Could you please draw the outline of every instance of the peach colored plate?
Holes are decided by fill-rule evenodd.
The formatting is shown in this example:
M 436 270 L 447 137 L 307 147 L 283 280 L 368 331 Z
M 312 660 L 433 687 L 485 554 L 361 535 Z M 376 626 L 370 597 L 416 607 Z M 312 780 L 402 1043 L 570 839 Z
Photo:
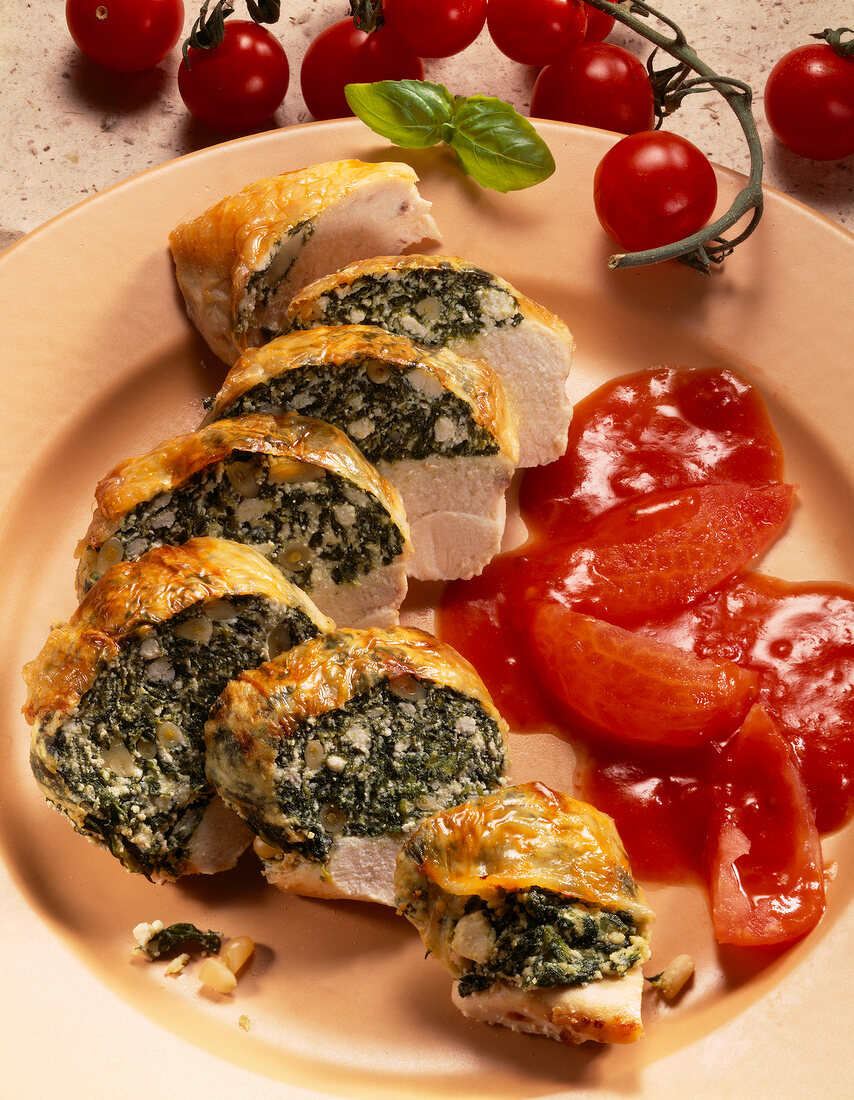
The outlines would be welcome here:
M 764 565 L 785 578 L 854 581 L 854 375 L 850 360 L 854 238 L 793 201 L 771 192 L 759 232 L 708 278 L 675 264 L 621 273 L 605 268 L 610 246 L 595 220 L 591 199 L 592 172 L 613 136 L 558 124 L 541 125 L 559 166 L 551 180 L 529 191 L 504 196 L 483 191 L 461 176 L 446 150 L 404 155 L 351 121 L 311 125 L 224 144 L 149 171 L 75 207 L 0 257 L 0 316 L 3 320 L 2 605 L 3 736 L 0 745 L 0 827 L 3 964 L 0 1058 L 5 1095 L 144 1098 L 188 1096 L 433 1098 L 734 1096 L 805 1095 L 805 1071 L 815 1095 L 842 1096 L 851 1064 L 850 1021 L 854 1006 L 854 866 L 850 830 L 825 840 L 826 855 L 840 863 L 823 923 L 809 939 L 785 952 L 741 954 L 714 948 L 704 896 L 692 888 L 649 888 L 659 919 L 650 974 L 682 950 L 696 955 L 694 985 L 672 1006 L 645 994 L 646 1038 L 629 1048 L 570 1047 L 467 1022 L 450 1006 L 448 977 L 425 953 L 412 928 L 393 913 L 356 903 L 327 903 L 287 896 L 263 884 L 250 858 L 234 873 L 159 887 L 127 874 L 104 852 L 86 843 L 42 799 L 28 774 L 21 666 L 38 652 L 51 622 L 72 612 L 73 548 L 88 524 L 93 486 L 114 462 L 198 422 L 202 397 L 215 391 L 223 375 L 189 325 L 176 291 L 166 241 L 173 224 L 256 178 L 328 159 L 410 159 L 444 234 L 444 248 L 497 272 L 566 319 L 578 341 L 572 393 L 577 398 L 610 376 L 658 364 L 734 364 L 761 387 L 787 451 L 787 477 L 801 486 L 793 526 Z M 176 978 L 131 954 L 133 926 L 156 918 L 253 936 L 259 946 L 250 968 L 229 997 L 200 993 L 195 963 Z M 567 744 L 535 736 L 514 738 L 514 776 L 568 785 L 573 761 Z M 742 179 L 721 169 L 721 207 Z

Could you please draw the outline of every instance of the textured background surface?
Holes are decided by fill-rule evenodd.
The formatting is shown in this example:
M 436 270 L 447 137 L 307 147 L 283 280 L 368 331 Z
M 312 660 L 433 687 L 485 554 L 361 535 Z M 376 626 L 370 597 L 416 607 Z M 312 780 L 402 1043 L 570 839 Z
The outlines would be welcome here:
M 0 167 L 0 248 L 82 199 L 144 169 L 222 140 L 221 136 L 195 123 L 186 113 L 175 83 L 180 47 L 157 68 L 141 74 L 111 74 L 95 66 L 79 53 L 67 33 L 62 0 L 0 0 L 0 61 L 3 77 L 4 153 Z M 770 134 L 762 111 L 762 93 L 769 70 L 783 53 L 808 41 L 809 32 L 852 24 L 851 0 L 661 0 L 660 6 L 680 24 L 700 57 L 719 73 L 746 80 L 755 90 L 755 112 L 766 155 L 765 183 L 795 197 L 849 228 L 854 228 L 854 158 L 828 163 L 803 160 L 779 146 Z M 453 92 L 499 95 L 527 114 L 535 71 L 509 61 L 494 48 L 486 31 L 469 49 L 453 58 L 426 62 L 426 78 L 446 83 Z M 273 28 L 284 44 L 292 70 L 287 98 L 270 126 L 286 126 L 310 120 L 299 89 L 299 66 L 308 43 L 324 27 L 347 14 L 347 0 L 284 0 L 280 20 Z M 722 99 L 697 95 L 667 126 L 691 138 L 717 163 L 746 172 L 749 161 L 740 127 Z M 609 39 L 646 57 L 649 44 L 618 27 Z M 188 28 L 198 11 L 194 0 L 186 0 Z M 236 3 L 236 18 L 246 17 L 243 3 Z

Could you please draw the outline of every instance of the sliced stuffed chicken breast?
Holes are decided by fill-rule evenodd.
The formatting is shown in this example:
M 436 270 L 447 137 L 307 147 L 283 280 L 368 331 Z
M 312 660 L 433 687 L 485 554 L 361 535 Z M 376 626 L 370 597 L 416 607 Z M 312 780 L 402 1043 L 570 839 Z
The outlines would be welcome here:
M 165 546 L 150 551 L 137 561 L 114 564 L 90 590 L 68 622 L 55 626 L 38 656 L 23 669 L 29 695 L 23 712 L 32 726 L 31 768 L 42 793 L 86 837 L 104 846 L 129 869 L 155 880 L 170 880 L 189 873 L 212 873 L 232 866 L 251 839 L 246 826 L 217 799 L 205 773 L 203 729 L 211 704 L 236 673 L 333 626 L 296 587 L 255 550 L 222 540 L 195 539 L 178 548 Z
M 230 372 L 212 405 L 208 420 L 289 409 L 331 422 L 347 433 L 361 451 L 400 492 L 410 527 L 414 555 L 408 566 L 410 575 L 427 581 L 476 576 L 500 548 L 506 514 L 505 495 L 519 455 L 515 427 L 500 381 L 484 362 L 466 359 L 444 348 L 426 349 L 375 326 L 356 325 L 319 328 L 287 334 L 244 354 Z
M 306 286 L 294 296 L 287 310 L 287 329 L 306 329 L 314 326 L 357 323 L 377 325 L 429 347 L 445 346 L 467 358 L 485 360 L 500 378 L 517 421 L 521 468 L 550 463 L 564 454 L 572 411 L 567 386 L 575 343 L 565 323 L 551 311 L 528 298 L 501 277 L 455 256 L 383 256 L 355 262 Z
M 315 165 L 256 181 L 175 228 L 169 238 L 177 279 L 191 319 L 215 354 L 231 365 L 245 349 L 263 343 L 281 329 L 287 304 L 295 291 L 316 278 L 354 260 L 382 252 L 400 252 L 415 242 L 440 239 L 429 205 L 417 192 L 417 176 L 409 165 L 398 162 L 366 163 L 354 159 Z
M 178 545 L 200 535 L 250 544 L 276 564 L 290 580 L 311 595 L 313 602 L 340 625 L 393 625 L 407 590 L 406 568 L 411 554 L 408 525 L 399 494 L 343 433 L 327 423 L 292 414 L 280 416 L 254 415 L 228 420 L 167 440 L 150 452 L 121 461 L 96 487 L 94 519 L 79 547 L 78 594 L 82 596 L 112 562 L 137 558 L 152 548 L 167 543 Z
M 629 1043 L 641 1037 L 642 964 L 649 956 L 649 934 L 653 918 L 630 871 L 628 860 L 612 819 L 586 804 L 538 783 L 527 783 L 485 795 L 427 818 L 407 840 L 399 856 L 395 880 L 398 908 L 415 925 L 428 951 L 454 976 L 452 1002 L 467 1017 L 576 1044 L 588 1040 Z
M 387 630 L 341 630 L 307 641 L 230 683 L 214 708 L 206 728 L 208 773 L 221 798 L 258 834 L 255 848 L 267 879 L 280 889 L 310 896 L 355 899 L 394 905 L 393 872 L 400 845 L 422 818 L 440 808 L 501 786 L 508 769 L 507 729 L 476 673 L 454 650 L 421 631 L 400 627 Z

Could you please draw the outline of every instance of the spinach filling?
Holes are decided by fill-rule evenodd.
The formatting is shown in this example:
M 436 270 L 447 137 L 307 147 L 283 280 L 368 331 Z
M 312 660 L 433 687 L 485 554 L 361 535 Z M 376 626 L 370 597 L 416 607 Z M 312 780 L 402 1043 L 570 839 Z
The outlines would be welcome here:
M 272 410 L 294 410 L 303 415 L 327 421 L 347 433 L 371 462 L 426 458 L 436 455 L 450 457 L 495 454 L 499 446 L 489 431 L 473 418 L 470 407 L 459 397 L 443 388 L 434 377 L 417 368 L 402 370 L 367 357 L 337 366 L 309 365 L 287 370 L 247 390 L 222 412 L 222 416 L 233 417 Z
M 431 347 L 443 346 L 456 339 L 474 339 L 487 326 L 514 327 L 523 320 L 516 298 L 505 288 L 495 285 L 491 275 L 478 269 L 457 271 L 449 265 L 433 269 L 402 270 L 377 275 L 366 274 L 318 299 L 319 316 L 315 320 L 303 324 L 297 317 L 292 324 L 293 329 L 310 328 L 317 322 L 330 325 L 355 324 L 373 324 Z
M 430 813 L 497 788 L 505 768 L 503 741 L 497 724 L 475 701 L 453 689 L 405 678 L 415 689 L 403 699 L 396 681 L 383 681 L 336 710 L 307 718 L 282 745 L 277 756 L 277 776 L 268 813 L 256 814 L 250 824 L 267 842 L 298 852 L 310 860 L 325 862 L 336 836 L 369 837 L 408 831 Z
M 629 912 L 604 910 L 535 886 L 527 890 L 505 894 L 498 905 L 489 905 L 479 897 L 468 899 L 465 920 L 475 913 L 488 927 L 487 938 L 492 945 L 487 962 L 470 962 L 457 987 L 462 997 L 488 989 L 498 980 L 524 988 L 584 984 L 608 976 L 619 977 L 643 960 L 642 945 L 635 922 Z
M 40 734 L 51 768 L 33 754 L 33 770 L 44 791 L 76 809 L 70 814 L 78 831 L 104 844 L 128 869 L 146 874 L 179 875 L 186 862 L 190 840 L 213 793 L 206 778 L 203 729 L 210 708 L 228 681 L 244 668 L 257 666 L 272 655 L 317 634 L 317 628 L 301 610 L 288 608 L 259 597 L 241 596 L 203 606 L 195 605 L 166 622 L 143 627 L 99 673 L 74 714 L 54 730 Z
M 277 241 L 271 250 L 268 262 L 265 267 L 254 271 L 247 282 L 247 297 L 249 301 L 239 310 L 236 325 L 236 332 L 241 333 L 248 327 L 251 312 L 264 310 L 273 300 L 277 290 L 290 273 L 298 257 L 301 250 L 314 233 L 316 224 L 310 219 L 304 219 L 291 227 L 283 237 Z M 275 334 L 264 329 L 265 338 L 269 339 Z
M 205 535 L 249 544 L 273 560 L 295 585 L 310 593 L 327 575 L 335 585 L 354 582 L 375 569 L 391 563 L 403 550 L 403 535 L 377 497 L 339 476 L 314 467 L 318 475 L 308 480 L 271 481 L 264 460 L 258 456 L 235 452 L 232 459 L 196 473 L 170 494 L 162 494 L 137 506 L 125 516 L 113 538 L 119 540 L 124 558 L 134 559 L 166 541 L 176 546 L 196 536 Z M 102 572 L 96 564 L 85 585 L 91 588 Z

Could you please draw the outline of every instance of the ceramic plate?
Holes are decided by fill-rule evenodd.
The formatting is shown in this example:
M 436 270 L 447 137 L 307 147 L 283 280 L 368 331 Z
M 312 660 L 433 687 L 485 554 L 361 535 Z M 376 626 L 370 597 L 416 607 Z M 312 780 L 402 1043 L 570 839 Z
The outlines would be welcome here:
M 0 315 L 3 319 L 2 592 L 3 737 L 0 746 L 0 839 L 3 907 L 2 1062 L 7 1094 L 146 1097 L 199 1096 L 477 1097 L 802 1095 L 802 1066 L 810 1065 L 811 1092 L 842 1096 L 850 1058 L 851 960 L 854 955 L 854 865 L 849 832 L 825 839 L 826 856 L 840 861 L 825 920 L 808 940 L 781 954 L 739 954 L 714 948 L 704 896 L 690 888 L 649 888 L 659 918 L 650 973 L 684 950 L 698 960 L 695 984 L 676 1005 L 645 998 L 646 1038 L 630 1048 L 571 1047 L 467 1022 L 450 1006 L 450 979 L 425 953 L 409 923 L 375 907 L 289 897 L 265 886 L 249 858 L 235 872 L 159 888 L 127 873 L 104 852 L 86 843 L 41 798 L 28 772 L 21 666 L 39 651 L 51 622 L 72 612 L 73 548 L 87 526 L 94 484 L 116 461 L 198 423 L 201 397 L 215 392 L 224 373 L 189 326 L 174 282 L 166 235 L 176 223 L 256 178 L 332 158 L 395 159 L 403 156 L 352 121 L 311 125 L 224 144 L 149 171 L 77 206 L 18 243 L 0 259 Z M 576 399 L 610 376 L 659 364 L 736 365 L 760 386 L 786 449 L 788 478 L 801 486 L 795 520 L 764 566 L 788 579 L 854 580 L 854 375 L 850 362 L 854 238 L 800 205 L 772 192 L 759 231 L 708 278 L 675 264 L 616 274 L 605 267 L 611 247 L 594 219 L 591 175 L 613 136 L 557 124 L 542 125 L 559 165 L 553 178 L 530 191 L 503 196 L 483 191 L 461 176 L 447 151 L 408 155 L 445 237 L 443 248 L 497 272 L 567 320 L 578 342 L 571 389 Z M 230 998 L 201 993 L 193 966 L 176 978 L 131 955 L 133 926 L 156 918 L 251 935 L 259 945 L 251 967 Z M 514 777 L 568 785 L 573 760 L 567 745 L 547 736 L 515 737 Z M 721 170 L 721 209 L 742 184 L 740 176 Z

